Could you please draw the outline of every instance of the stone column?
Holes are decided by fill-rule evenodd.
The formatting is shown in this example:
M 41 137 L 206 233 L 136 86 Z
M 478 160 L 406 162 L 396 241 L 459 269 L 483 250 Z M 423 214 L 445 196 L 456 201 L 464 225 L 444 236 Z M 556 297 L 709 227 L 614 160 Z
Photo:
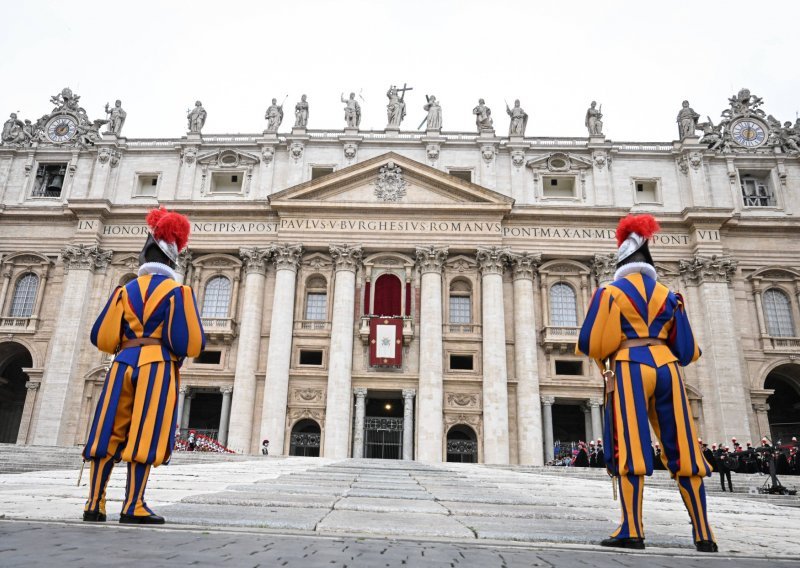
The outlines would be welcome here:
M 188 391 L 188 387 L 184 386 L 180 386 L 176 414 L 176 418 L 175 423 L 178 428 L 182 428 L 182 422 L 184 414 L 184 410 L 186 395 Z
M 403 389 L 402 394 L 404 402 L 403 442 L 402 459 L 407 460 L 414 460 L 413 444 L 414 418 L 413 401 L 416 394 L 416 389 Z
M 332 245 L 328 248 L 335 264 L 334 294 L 330 344 L 327 398 L 326 404 L 324 457 L 339 459 L 348 458 L 348 446 L 350 430 L 352 401 L 351 386 L 354 332 L 356 271 L 362 256 L 361 246 Z
M 691 261 L 680 261 L 679 269 L 688 287 L 693 288 L 697 305 L 688 305 L 689 312 L 702 315 L 690 319 L 703 353 L 697 364 L 700 391 L 703 395 L 703 409 L 706 425 L 705 438 L 715 440 L 736 438 L 745 439 L 751 436 L 749 421 L 749 396 L 750 386 L 740 361 L 741 351 L 737 334 L 738 326 L 734 315 L 732 292 L 729 286 L 738 264 L 727 256 L 719 255 L 709 257 L 697 254 Z
M 363 458 L 364 440 L 365 412 L 365 399 L 367 392 L 367 388 L 355 388 L 353 391 L 355 395 L 355 417 L 353 439 L 353 458 Z
M 32 443 L 39 445 L 74 445 L 77 425 L 75 413 L 66 409 L 80 395 L 81 379 L 78 375 L 79 356 L 83 348 L 88 348 L 86 325 L 87 313 L 86 306 L 90 304 L 93 274 L 95 270 L 105 270 L 113 253 L 99 249 L 96 245 L 89 246 L 81 244 L 68 246 L 63 249 L 61 255 L 65 271 L 62 297 L 52 299 L 59 304 L 58 314 L 54 321 L 54 327 L 50 344 L 50 352 L 43 375 L 37 424 Z
M 231 416 L 231 396 L 234 389 L 232 386 L 221 387 L 222 399 L 221 417 L 218 432 L 218 441 L 223 445 L 227 445 L 229 429 L 229 420 Z
M 595 441 L 603 438 L 601 410 L 602 400 L 600 399 L 590 399 L 589 403 L 591 414 L 592 434 Z
M 478 248 L 476 256 L 482 273 L 482 322 L 483 326 L 482 343 L 483 369 L 483 409 L 484 461 L 491 464 L 509 464 L 509 439 L 507 369 L 503 289 L 503 272 L 509 257 L 507 249 L 496 247 Z
M 26 391 L 26 395 L 16 444 L 27 444 L 34 410 L 37 393 L 41 383 L 29 381 L 25 383 Z
M 771 440 L 772 440 L 768 416 L 769 406 L 766 402 L 754 402 L 752 405 L 754 411 L 757 423 L 759 435 L 761 437 L 766 437 Z
M 184 397 L 184 403 L 180 426 L 181 430 L 185 430 L 189 428 L 189 422 L 191 410 L 191 404 L 194 394 L 190 388 L 186 387 L 187 391 Z
M 598 283 L 598 286 L 602 286 L 613 281 L 613 276 L 616 270 L 616 257 L 615 253 L 610 253 L 606 254 L 595 254 L 591 263 L 591 270 Z M 588 301 L 586 306 L 588 309 Z
M 545 461 L 547 462 L 554 459 L 554 440 L 553 431 L 552 406 L 555 402 L 555 398 L 551 396 L 542 396 L 541 399 L 543 416 L 544 434 L 544 445 Z
M 540 402 L 538 368 L 538 346 L 534 310 L 533 287 L 534 274 L 541 261 L 541 254 L 515 253 L 510 256 L 513 269 L 514 305 L 514 348 L 517 379 L 517 423 L 519 464 L 543 466 L 542 418 Z
M 416 256 L 421 275 L 419 342 L 420 347 L 419 362 L 419 385 L 417 437 L 417 460 L 440 463 L 443 459 L 443 438 L 444 434 L 443 415 L 443 358 L 442 335 L 443 316 L 442 305 L 442 268 L 448 254 L 448 248 L 416 247 Z
M 1 277 L 3 278 L 2 288 L 0 288 L 0 315 L 2 315 L 2 311 L 6 303 L 6 296 L 8 292 L 10 281 L 12 274 L 11 266 L 4 269 Z M 41 295 L 41 289 L 37 290 L 37 295 Z
M 238 451 L 250 454 L 252 447 L 253 418 L 256 393 L 256 372 L 258 368 L 267 262 L 270 253 L 269 249 L 249 248 L 241 248 L 239 253 L 244 262 L 245 276 L 244 290 L 247 297 L 247 307 L 242 310 L 239 331 L 237 356 L 228 437 L 228 446 Z M 273 448 L 280 448 L 283 446 L 274 445 Z
M 757 320 L 759 331 L 759 337 L 762 348 L 767 347 L 764 343 L 766 341 L 767 333 L 763 309 L 762 296 L 762 291 L 759 279 L 754 279 L 753 284 L 753 291 L 755 300 Z
M 584 437 L 587 442 L 593 439 L 592 423 L 591 419 L 590 408 L 588 401 L 581 405 L 581 409 L 584 415 Z
M 302 245 L 275 245 L 270 249 L 276 268 L 276 278 L 271 323 L 261 422 L 261 439 L 270 439 L 270 446 L 275 454 L 282 455 L 284 449 L 289 375 L 291 354 L 295 300 L 296 275 L 302 251 Z M 234 383 L 235 390 L 239 387 Z

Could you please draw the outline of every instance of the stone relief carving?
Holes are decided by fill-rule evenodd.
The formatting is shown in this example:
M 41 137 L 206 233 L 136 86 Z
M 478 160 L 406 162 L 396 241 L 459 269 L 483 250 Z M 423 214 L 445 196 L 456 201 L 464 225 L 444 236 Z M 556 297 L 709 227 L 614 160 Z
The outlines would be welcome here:
M 441 273 L 444 264 L 447 258 L 449 251 L 448 247 L 435 247 L 431 245 L 426 247 L 418 246 L 415 251 L 415 256 L 419 267 L 422 274 L 429 272 Z
M 484 145 L 481 149 L 481 153 L 482 157 L 487 164 L 490 163 L 494 159 L 496 151 L 494 145 Z
M 323 422 L 325 413 L 324 409 L 304 408 L 297 408 L 289 410 L 287 414 L 287 425 L 301 419 L 306 419 L 308 418 L 313 419 L 321 423 Z
M 274 157 L 275 149 L 271 146 L 266 146 L 262 148 L 261 154 L 263 162 L 267 165 L 271 163 Z
M 74 269 L 104 270 L 110 262 L 113 252 L 109 250 L 104 251 L 96 245 L 87 246 L 79 243 L 79 245 L 69 245 L 64 248 L 61 253 L 61 257 L 67 271 Z
M 207 118 L 207 112 L 203 107 L 201 101 L 196 101 L 193 109 L 187 113 L 188 129 L 189 133 L 195 134 L 200 134 Z
M 426 148 L 426 152 L 427 156 L 430 161 L 434 162 L 439 159 L 440 151 L 440 146 L 436 144 L 428 144 Z
M 679 272 L 687 283 L 691 285 L 696 285 L 708 282 L 730 283 L 735 272 L 738 263 L 728 256 L 714 255 L 710 257 L 695 254 L 694 258 L 688 261 L 682 260 L 679 263 Z
M 184 163 L 190 165 L 194 164 L 196 160 L 198 151 L 196 147 L 187 147 L 182 150 L 181 154 L 181 158 Z
M 314 388 L 303 388 L 301 389 L 294 389 L 293 394 L 294 400 L 308 403 L 315 402 L 323 402 L 323 390 Z
M 400 200 L 405 196 L 406 192 L 407 183 L 404 179 L 402 169 L 393 162 L 389 162 L 380 168 L 378 177 L 375 183 L 375 194 L 378 199 L 385 202 L 396 202 Z
M 356 144 L 352 143 L 345 144 L 343 149 L 345 158 L 349 160 L 352 160 L 356 158 L 358 147 Z
M 498 274 L 502 275 L 510 256 L 510 251 L 506 247 L 477 247 L 476 257 L 482 274 Z
M 447 393 L 447 401 L 449 406 L 458 407 L 479 407 L 479 397 L 477 394 L 461 393 Z
M 289 153 L 292 158 L 297 162 L 302 157 L 304 150 L 304 146 L 301 142 L 295 141 L 290 144 L 289 149 Z
M 592 156 L 594 161 L 594 165 L 599 169 L 603 169 L 606 165 L 610 165 L 611 159 L 606 152 L 602 150 L 594 151 Z
M 481 417 L 479 413 L 472 414 L 462 413 L 456 414 L 446 413 L 444 419 L 446 429 L 455 424 L 464 424 L 472 426 L 478 434 L 481 422 Z
M 520 150 L 514 150 L 511 154 L 512 163 L 514 167 L 519 168 L 523 166 L 525 159 L 525 155 L 524 151 Z
M 329 250 L 335 265 L 335 270 L 347 270 L 355 273 L 362 258 L 363 252 L 361 245 L 330 245 Z

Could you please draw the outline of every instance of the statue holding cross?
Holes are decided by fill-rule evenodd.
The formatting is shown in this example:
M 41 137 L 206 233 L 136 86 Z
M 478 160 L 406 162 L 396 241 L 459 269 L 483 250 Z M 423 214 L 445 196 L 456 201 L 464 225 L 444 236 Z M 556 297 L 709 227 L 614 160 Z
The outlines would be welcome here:
M 406 114 L 406 105 L 404 101 L 405 92 L 414 89 L 404 84 L 402 88 L 392 85 L 387 92 L 387 97 L 389 100 L 387 107 L 387 114 L 388 120 L 387 129 L 399 129 L 402 121 Z

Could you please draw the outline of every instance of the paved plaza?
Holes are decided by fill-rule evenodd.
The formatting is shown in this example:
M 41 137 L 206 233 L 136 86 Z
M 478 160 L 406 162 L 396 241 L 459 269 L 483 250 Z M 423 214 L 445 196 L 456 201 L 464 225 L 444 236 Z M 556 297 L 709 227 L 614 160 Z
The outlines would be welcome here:
M 219 563 L 247 566 L 569 566 L 579 563 L 592 566 L 710 566 L 731 566 L 731 555 L 753 566 L 800 565 L 800 501 L 795 497 L 719 493 L 712 477 L 708 507 L 722 553 L 704 556 L 694 551 L 689 520 L 673 483 L 663 475 L 654 476 L 645 494 L 644 515 L 648 548 L 642 553 L 608 552 L 595 544 L 613 529 L 619 515 L 608 478 L 596 470 L 502 467 L 466 464 L 428 464 L 407 461 L 335 460 L 312 458 L 260 458 L 217 461 L 177 457 L 174 464 L 154 470 L 148 489 L 148 504 L 169 521 L 165 528 L 123 528 L 114 522 L 124 488 L 124 467 L 116 468 L 109 487 L 109 523 L 91 527 L 79 521 L 88 481 L 86 471 L 78 488 L 76 468 L 0 475 L 0 566 L 52 565 L 89 566 L 98 537 L 108 541 L 119 559 L 131 558 L 131 565 L 150 558 L 158 563 Z M 734 480 L 746 492 L 744 476 Z

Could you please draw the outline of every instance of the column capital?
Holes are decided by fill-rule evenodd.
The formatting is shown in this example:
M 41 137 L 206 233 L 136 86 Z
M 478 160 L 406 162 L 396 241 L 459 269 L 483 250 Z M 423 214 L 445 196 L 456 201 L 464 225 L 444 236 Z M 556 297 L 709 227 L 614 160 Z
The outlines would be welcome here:
M 509 252 L 509 262 L 512 267 L 514 280 L 521 279 L 533 281 L 534 275 L 536 273 L 541 262 L 541 253 L 517 252 Z
M 411 399 L 415 397 L 416 395 L 416 389 L 403 389 L 402 391 L 402 395 L 404 399 Z
M 553 396 L 541 396 L 541 401 L 543 405 L 548 406 L 552 406 L 555 402 L 555 397 Z
M 362 258 L 363 252 L 361 245 L 351 245 L 343 244 L 341 245 L 330 245 L 329 250 L 332 258 L 333 258 L 336 271 L 345 271 L 356 272 L 358 266 Z
M 603 402 L 602 399 L 594 398 L 593 398 L 588 401 L 589 406 L 595 408 L 593 407 L 598 407 L 602 406 Z
M 705 283 L 730 283 L 735 272 L 738 262 L 726 255 L 713 255 L 709 257 L 704 255 L 696 254 L 692 259 L 687 261 L 683 260 L 679 261 L 679 271 L 689 285 L 699 285 Z
M 432 245 L 428 246 L 416 246 L 415 255 L 422 274 L 429 273 L 436 273 L 441 274 L 444 263 L 448 257 L 449 251 L 449 247 L 436 247 Z
M 510 257 L 510 252 L 506 247 L 477 247 L 476 256 L 482 275 L 493 274 L 498 274 L 502 275 L 506 264 Z
M 191 264 L 193 256 L 191 251 L 187 247 L 181 252 L 179 253 L 176 270 L 184 275 L 186 273 L 187 269 Z
M 617 259 L 615 253 L 609 253 L 605 254 L 597 254 L 593 256 L 590 265 L 593 276 L 601 283 L 611 281 L 616 270 Z
M 751 404 L 753 408 L 756 412 L 765 412 L 769 411 L 770 407 L 766 402 L 755 402 Z
M 180 394 L 186 395 L 190 393 L 191 392 L 191 388 L 188 386 L 180 386 L 179 390 Z
M 256 272 L 254 273 L 266 274 L 266 269 L 267 261 L 271 253 L 270 249 L 251 247 L 241 247 L 239 250 L 239 256 L 244 262 L 245 269 L 246 273 Z
M 294 245 L 272 245 L 269 250 L 271 254 L 277 270 L 290 270 L 296 273 L 303 250 L 302 245 L 296 244 Z
M 229 386 L 224 386 L 220 387 L 220 391 L 223 396 L 226 395 L 230 395 L 233 391 L 233 386 L 227 385 Z
M 357 398 L 365 398 L 369 389 L 362 387 L 357 387 L 352 390 Z
M 114 251 L 101 249 L 96 245 L 88 245 L 79 244 L 77 245 L 67 245 L 61 252 L 61 258 L 67 271 L 72 270 L 105 270 L 111 259 Z
M 26 389 L 31 390 L 38 390 L 40 387 L 41 383 L 39 382 L 27 381 L 25 384 Z

